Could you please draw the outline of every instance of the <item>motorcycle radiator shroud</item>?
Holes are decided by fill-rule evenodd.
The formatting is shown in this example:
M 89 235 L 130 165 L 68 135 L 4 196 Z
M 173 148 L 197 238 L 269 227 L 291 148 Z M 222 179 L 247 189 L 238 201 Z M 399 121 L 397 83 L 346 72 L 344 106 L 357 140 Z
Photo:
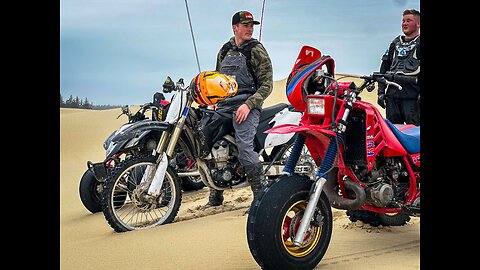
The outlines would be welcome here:
M 290 110 L 294 109 L 286 104 L 282 103 L 264 109 L 261 113 L 256 135 L 255 138 L 255 151 L 280 145 L 287 143 L 292 138 L 294 134 L 268 134 L 264 132 L 276 125 L 279 125 L 293 123 L 299 123 L 302 115 L 300 112 L 292 111 Z M 225 117 L 214 111 L 205 113 L 194 131 L 196 139 L 201 147 L 201 157 L 206 157 L 216 142 L 223 138 L 227 134 L 233 133 L 234 129 L 232 123 L 232 119 Z

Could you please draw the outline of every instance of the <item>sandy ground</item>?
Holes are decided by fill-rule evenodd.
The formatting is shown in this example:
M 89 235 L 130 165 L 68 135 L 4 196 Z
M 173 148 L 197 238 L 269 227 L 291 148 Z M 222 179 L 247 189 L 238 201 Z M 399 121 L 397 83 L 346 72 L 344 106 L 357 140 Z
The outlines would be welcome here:
M 225 191 L 225 205 L 204 210 L 202 206 L 207 202 L 208 192 L 207 188 L 194 192 L 185 192 L 180 211 L 174 223 L 146 230 L 117 233 L 108 225 L 102 213 L 91 214 L 83 206 L 79 198 L 78 187 L 80 179 L 86 168 L 86 161 L 91 160 L 95 162 L 103 160 L 105 154 L 101 144 L 107 136 L 125 122 L 126 116 L 116 119 L 120 109 L 100 111 L 69 109 L 60 109 L 60 267 L 65 270 L 76 269 L 126 269 L 260 269 L 250 254 L 246 238 L 246 218 L 244 213 L 252 199 L 250 188 L 245 188 Z M 420 269 L 420 218 L 412 218 L 407 225 L 400 227 L 381 227 L 373 228 L 358 222 L 350 222 L 344 212 L 334 209 L 334 228 L 330 245 L 324 258 L 315 269 Z M 285 81 L 278 81 L 272 94 L 266 102 L 266 106 L 287 101 L 285 94 Z M 363 93 L 363 100 L 375 101 L 374 93 Z

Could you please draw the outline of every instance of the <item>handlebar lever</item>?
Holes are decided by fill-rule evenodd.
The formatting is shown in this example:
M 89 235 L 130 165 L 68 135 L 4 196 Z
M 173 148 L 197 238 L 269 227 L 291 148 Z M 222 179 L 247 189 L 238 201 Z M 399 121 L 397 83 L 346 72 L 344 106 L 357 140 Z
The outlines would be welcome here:
M 385 79 L 385 84 L 390 85 L 392 85 L 396 87 L 400 90 L 402 90 L 402 87 L 398 84 L 394 82 L 390 81 L 389 81 Z

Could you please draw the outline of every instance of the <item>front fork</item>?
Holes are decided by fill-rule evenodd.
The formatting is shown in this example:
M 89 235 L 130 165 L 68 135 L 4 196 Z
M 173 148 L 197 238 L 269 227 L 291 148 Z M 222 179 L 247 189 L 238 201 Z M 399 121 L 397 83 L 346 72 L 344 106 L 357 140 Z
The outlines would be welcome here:
M 328 178 L 328 173 L 333 166 L 337 153 L 337 146 L 340 142 L 343 134 L 338 132 L 336 137 L 332 137 L 329 143 L 327 151 L 319 170 L 317 172 L 313 190 L 312 191 L 306 208 L 294 240 L 294 244 L 297 246 L 301 246 L 308 228 L 313 217 L 313 215 L 321 195 L 322 190 Z M 306 137 L 302 134 L 298 134 L 291 154 L 283 171 L 288 174 L 294 171 L 294 168 L 301 152 L 297 150 L 302 148 Z
M 156 197 L 160 194 L 163 183 L 168 165 L 169 159 L 174 153 L 175 147 L 179 139 L 185 123 L 192 101 L 189 99 L 183 111 L 181 116 L 178 120 L 175 126 L 172 136 L 171 137 L 169 129 L 163 132 L 156 150 L 154 150 L 153 154 L 157 153 L 161 153 L 157 159 L 155 165 L 148 166 L 143 178 L 148 178 L 141 181 L 147 181 L 150 179 L 152 179 L 151 183 L 148 189 L 148 194 L 152 196 Z M 153 179 L 150 177 L 154 172 Z
M 322 190 L 326 182 L 327 182 L 328 174 L 333 167 L 338 151 L 337 146 L 341 143 L 343 135 L 346 129 L 346 121 L 353 103 L 356 101 L 356 93 L 351 93 L 350 97 L 347 97 L 347 102 L 341 119 L 335 129 L 336 131 L 336 136 L 331 137 L 325 156 L 319 169 L 317 172 L 313 190 L 312 190 L 302 219 L 294 240 L 294 245 L 301 246 L 303 242 L 309 226 L 313 219 L 313 215 L 321 195 Z M 296 139 L 293 149 L 286 166 L 282 172 L 289 175 L 294 172 L 294 170 L 306 138 L 305 135 L 299 133 Z

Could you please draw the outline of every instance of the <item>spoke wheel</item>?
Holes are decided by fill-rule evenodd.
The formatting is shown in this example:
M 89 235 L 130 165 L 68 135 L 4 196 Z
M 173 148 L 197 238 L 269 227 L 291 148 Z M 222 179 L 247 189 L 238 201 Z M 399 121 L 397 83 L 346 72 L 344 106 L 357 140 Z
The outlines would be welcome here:
M 102 209 L 106 219 L 113 229 L 118 232 L 145 229 L 172 222 L 179 210 L 181 198 L 181 192 L 177 177 L 173 170 L 168 166 L 161 190 L 160 195 L 156 197 L 147 194 L 148 186 L 141 182 L 143 176 L 149 167 L 154 167 L 156 158 L 147 154 L 147 156 L 141 156 L 126 160 L 118 165 L 107 180 L 104 185 Z

